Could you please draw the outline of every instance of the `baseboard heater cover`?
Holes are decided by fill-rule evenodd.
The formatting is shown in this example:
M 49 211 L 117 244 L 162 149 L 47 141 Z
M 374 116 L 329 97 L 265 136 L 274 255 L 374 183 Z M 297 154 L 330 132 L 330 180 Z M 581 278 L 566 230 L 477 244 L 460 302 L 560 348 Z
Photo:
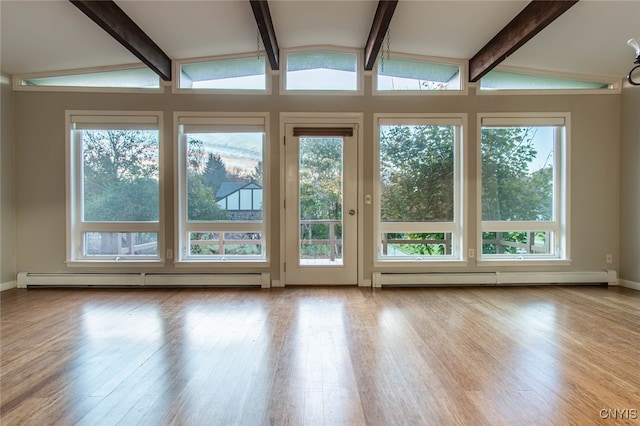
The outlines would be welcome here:
M 585 284 L 589 285 L 598 284 L 617 285 L 617 272 L 613 270 L 606 270 L 602 271 L 568 272 L 500 272 L 478 273 L 391 273 L 373 272 L 373 288 L 379 288 L 386 286 L 435 286 L 439 287 L 448 286 L 501 286 L 532 285 Z
M 208 286 L 230 286 L 270 288 L 270 273 L 216 273 L 182 274 L 136 273 L 111 274 L 107 273 L 26 273 L 18 273 L 17 282 L 17 288 L 38 287 L 141 287 L 147 286 L 152 287 Z

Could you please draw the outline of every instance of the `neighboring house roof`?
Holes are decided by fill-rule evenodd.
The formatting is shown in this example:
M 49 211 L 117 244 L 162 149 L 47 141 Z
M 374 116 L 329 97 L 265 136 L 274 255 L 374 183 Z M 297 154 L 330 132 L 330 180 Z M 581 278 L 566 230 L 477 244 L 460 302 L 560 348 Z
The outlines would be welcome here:
M 216 202 L 242 189 L 260 189 L 262 188 L 260 184 L 252 181 L 224 181 L 220 186 L 215 196 Z

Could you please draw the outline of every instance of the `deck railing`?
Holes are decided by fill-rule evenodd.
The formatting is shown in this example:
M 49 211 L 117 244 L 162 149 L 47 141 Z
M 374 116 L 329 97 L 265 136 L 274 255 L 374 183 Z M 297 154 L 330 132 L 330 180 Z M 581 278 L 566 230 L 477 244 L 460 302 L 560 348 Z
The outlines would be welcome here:
M 382 253 L 384 256 L 391 255 L 398 255 L 398 251 L 400 251 L 400 255 L 407 255 L 397 248 L 398 245 L 414 244 L 421 245 L 444 245 L 444 255 L 451 255 L 451 233 L 445 233 L 445 238 L 441 239 L 394 239 L 386 238 L 387 234 L 383 234 L 382 242 Z
M 496 249 L 496 254 L 504 254 L 506 247 L 516 249 L 517 252 L 524 254 L 549 254 L 550 252 L 551 232 L 543 232 L 545 235 L 542 244 L 536 244 L 536 235 L 541 232 L 526 232 L 526 237 L 525 242 L 516 242 L 507 240 L 503 238 L 503 232 L 495 232 L 497 238 L 493 239 L 483 239 L 482 244 L 485 245 L 495 245 Z
M 332 261 L 342 257 L 342 232 L 339 237 L 336 232 L 336 227 L 343 224 L 341 220 L 316 219 L 314 220 L 301 220 L 300 242 L 301 258 L 312 258 L 316 259 L 327 258 Z M 496 254 L 504 254 L 507 247 L 526 254 L 548 254 L 550 250 L 550 233 L 546 232 L 542 244 L 536 244 L 536 232 L 526 232 L 526 242 L 514 242 L 503 238 L 503 233 L 497 231 L 495 239 L 483 239 L 482 245 L 495 245 Z M 129 233 L 127 238 L 114 237 L 113 233 L 104 233 L 101 250 L 103 254 L 111 253 L 121 255 L 136 254 L 146 250 L 157 249 L 157 241 L 137 243 L 135 233 Z M 451 234 L 445 232 L 445 237 L 441 239 L 400 239 L 382 238 L 382 255 L 403 255 L 402 250 L 397 246 L 410 244 L 423 245 L 444 245 L 444 255 L 450 255 L 452 249 Z M 217 232 L 217 239 L 198 239 L 190 240 L 190 245 L 199 247 L 208 246 L 217 246 L 218 254 L 226 254 L 225 247 L 244 245 L 252 245 L 262 247 L 263 239 L 239 238 L 225 239 L 225 232 Z M 313 231 L 313 225 L 328 225 L 328 238 L 315 238 L 318 233 Z M 328 254 L 310 248 L 314 246 L 328 246 Z M 236 233 L 240 236 L 244 233 Z

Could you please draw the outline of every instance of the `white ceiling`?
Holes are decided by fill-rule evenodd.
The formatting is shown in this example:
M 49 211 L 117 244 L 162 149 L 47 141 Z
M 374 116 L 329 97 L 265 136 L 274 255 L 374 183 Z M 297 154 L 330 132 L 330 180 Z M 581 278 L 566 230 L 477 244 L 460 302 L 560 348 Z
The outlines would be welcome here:
M 20 74 L 137 63 L 137 59 L 69 2 L 65 0 L 32 1 L 28 0 L 0 0 L 1 72 L 9 74 Z M 503 62 L 504 65 L 579 74 L 624 77 L 632 66 L 634 51 L 625 44 L 629 38 L 640 36 L 640 0 L 582 0 Z M 248 0 L 171 1 L 161 0 L 116 0 L 117 4 L 173 59 L 178 59 L 252 52 L 256 50 L 256 25 Z M 390 51 L 462 59 L 469 59 L 517 14 L 529 2 L 517 0 L 498 1 L 400 0 L 390 26 Z M 310 0 L 268 0 L 279 46 L 283 48 L 317 45 L 332 45 L 363 48 L 369 33 L 377 2 L 368 0 L 334 1 Z

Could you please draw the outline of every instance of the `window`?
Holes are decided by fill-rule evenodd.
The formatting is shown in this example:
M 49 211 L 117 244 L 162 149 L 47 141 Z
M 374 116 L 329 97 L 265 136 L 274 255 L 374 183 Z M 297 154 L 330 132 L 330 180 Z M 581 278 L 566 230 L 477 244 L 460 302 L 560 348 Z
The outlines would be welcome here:
M 480 79 L 480 90 L 486 92 L 507 91 L 521 90 L 526 91 L 550 91 L 555 94 L 560 90 L 570 91 L 574 92 L 578 91 L 601 92 L 619 92 L 620 87 L 620 83 L 606 78 L 583 79 L 563 74 L 549 75 L 520 70 L 512 71 L 508 69 L 492 70 Z
M 67 71 L 63 73 L 14 76 L 14 89 L 21 90 L 73 90 L 86 89 L 99 90 L 122 89 L 160 89 L 160 78 L 154 71 L 146 67 L 135 66 L 124 68 L 102 69 Z
M 262 54 L 258 56 L 254 55 L 249 57 L 218 58 L 206 60 L 178 62 L 179 79 L 177 80 L 178 88 L 195 90 L 200 89 L 214 91 L 248 91 L 254 93 L 258 91 L 267 91 L 267 77 L 265 56 Z
M 487 115 L 480 115 L 481 185 L 481 260 L 521 260 L 568 259 L 568 228 L 566 223 L 568 204 L 568 114 L 550 115 Z
M 434 62 L 413 58 L 405 58 L 397 56 L 391 56 L 390 58 L 382 57 L 377 61 L 377 71 L 375 81 L 375 87 L 378 92 L 416 92 L 423 93 L 428 92 L 461 91 L 461 64 L 454 63 Z
M 179 261 L 224 262 L 267 261 L 265 215 L 268 197 L 267 184 L 268 180 L 264 174 L 264 164 L 266 144 L 266 124 L 268 120 L 266 115 L 203 115 L 177 113 L 179 148 Z
M 125 112 L 118 113 L 69 111 L 67 115 L 68 133 L 68 189 L 69 193 L 68 218 L 68 261 L 126 262 L 131 261 L 161 261 L 162 236 L 160 231 L 161 207 L 160 177 L 161 173 L 159 128 L 162 117 L 160 113 Z
M 359 57 L 358 53 L 346 51 L 313 50 L 309 51 L 289 52 L 285 55 L 286 59 L 285 87 L 287 91 L 309 91 L 313 92 L 326 91 L 359 92 L 360 86 Z
M 379 261 L 426 261 L 459 260 L 463 258 L 462 230 L 462 129 L 465 116 L 396 117 L 392 116 L 377 116 L 377 153 L 376 166 L 378 199 L 376 204 L 377 218 L 377 257 Z

